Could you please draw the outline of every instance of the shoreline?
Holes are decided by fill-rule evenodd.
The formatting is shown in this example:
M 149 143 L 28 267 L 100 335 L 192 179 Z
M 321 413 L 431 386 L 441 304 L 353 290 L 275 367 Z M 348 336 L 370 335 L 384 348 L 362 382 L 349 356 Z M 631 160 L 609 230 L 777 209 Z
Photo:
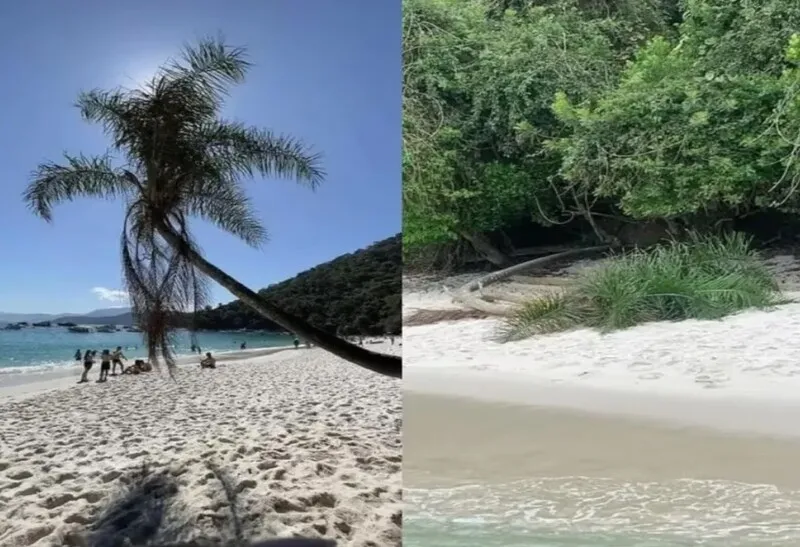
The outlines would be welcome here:
M 404 374 L 404 391 L 412 397 L 419 395 L 472 401 L 476 403 L 519 405 L 542 411 L 552 410 L 589 418 L 595 416 L 615 419 L 627 422 L 673 428 L 703 429 L 712 432 L 758 438 L 768 437 L 800 440 L 800 399 L 795 401 L 785 398 L 744 398 L 737 394 L 714 393 L 702 398 L 692 394 L 677 394 L 638 392 L 617 388 L 566 385 L 538 380 L 529 375 L 517 373 L 424 367 L 407 367 Z
M 702 541 L 711 545 L 798 545 L 800 535 L 800 480 L 795 467 L 800 455 L 800 337 L 800 303 L 791 303 L 768 310 L 747 310 L 717 321 L 657 322 L 605 334 L 586 329 L 537 336 L 505 344 L 497 341 L 498 319 L 469 319 L 404 328 L 404 428 L 414 434 L 404 436 L 404 483 L 409 529 L 426 538 L 445 533 L 469 541 L 540 537 L 542 545 L 558 544 L 561 537 L 582 545 L 593 541 L 611 545 L 687 545 Z M 445 291 L 430 290 L 404 299 L 404 315 L 414 308 L 443 309 L 451 300 Z
M 82 365 L 65 365 L 55 370 L 28 372 L 19 372 L 0 374 L 0 403 L 11 400 L 19 400 L 40 394 L 73 386 L 84 370 Z M 292 346 L 274 346 L 276 347 L 258 348 L 220 352 L 216 352 L 215 357 L 218 363 L 224 363 L 234 361 L 244 361 L 273 354 L 295 348 Z M 203 355 L 176 355 L 176 365 L 183 368 L 198 364 Z M 90 378 L 99 373 L 99 363 L 96 363 L 90 372 Z M 130 358 L 126 364 L 133 363 Z
M 700 481 L 732 481 L 757 485 L 771 485 L 800 494 L 800 478 L 795 471 L 800 452 L 800 439 L 732 435 L 724 431 L 671 425 L 569 410 L 446 395 L 406 391 L 404 425 L 416 433 L 405 438 L 404 486 L 414 489 L 449 488 L 480 484 L 506 484 L 530 480 L 581 479 L 644 483 L 677 481 L 689 479 Z
M 605 415 L 542 407 L 405 391 L 404 426 L 415 433 L 404 438 L 403 475 L 406 533 L 424 538 L 462 539 L 447 545 L 480 544 L 478 538 L 527 546 L 526 538 L 543 545 L 708 545 L 750 547 L 757 545 L 794 546 L 800 542 L 800 479 L 795 469 L 800 453 L 800 440 L 734 435 L 709 429 L 669 426 Z

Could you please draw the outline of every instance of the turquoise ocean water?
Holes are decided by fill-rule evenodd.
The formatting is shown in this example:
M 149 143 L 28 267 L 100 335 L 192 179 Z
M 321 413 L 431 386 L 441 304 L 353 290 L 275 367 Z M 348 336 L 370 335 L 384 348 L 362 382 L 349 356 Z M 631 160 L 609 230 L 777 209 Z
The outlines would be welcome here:
M 744 484 L 727 481 L 708 481 L 690 480 L 644 483 L 630 483 L 581 477 L 555 479 L 537 479 L 497 485 L 478 485 L 438 489 L 407 489 L 404 493 L 404 546 L 409 547 L 724 547 L 795 547 L 800 545 L 800 492 L 779 490 L 773 486 Z
M 112 350 L 118 346 L 122 346 L 128 359 L 145 357 L 142 334 L 125 332 L 80 334 L 68 332 L 66 328 L 54 327 L 52 328 L 28 328 L 20 330 L 0 330 L 0 374 L 23 372 L 43 372 L 56 371 L 61 368 L 75 365 L 74 356 L 76 350 L 96 349 L 99 353 L 104 349 Z M 197 337 L 203 352 L 210 351 L 215 353 L 239 350 L 241 343 L 246 342 L 247 348 L 252 349 L 292 345 L 292 336 L 250 332 L 199 332 Z M 174 349 L 177 355 L 190 354 L 190 337 L 187 331 L 177 331 L 175 338 Z

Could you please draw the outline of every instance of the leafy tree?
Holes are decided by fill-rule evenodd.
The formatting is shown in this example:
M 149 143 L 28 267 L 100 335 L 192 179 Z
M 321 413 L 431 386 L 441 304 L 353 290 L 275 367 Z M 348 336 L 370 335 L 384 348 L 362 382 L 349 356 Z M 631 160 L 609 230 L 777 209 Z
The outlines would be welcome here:
M 771 210 L 798 213 L 800 134 L 797 59 L 789 41 L 800 26 L 800 4 L 787 0 L 490 0 L 405 0 L 404 147 L 404 244 L 408 254 L 436 245 L 467 241 L 496 266 L 509 262 L 496 242 L 510 230 L 533 223 L 554 227 L 581 218 L 580 229 L 607 239 L 605 227 L 621 222 L 635 230 L 645 224 L 704 230 L 725 220 Z
M 700 216 L 714 218 L 737 215 L 785 201 L 779 182 L 796 171 L 793 137 L 787 139 L 775 115 L 785 99 L 791 75 L 781 75 L 788 66 L 783 53 L 792 31 L 800 26 L 800 5 L 784 0 L 754 3 L 743 1 L 687 0 L 678 39 L 655 38 L 639 51 L 617 85 L 594 104 L 568 99 L 569 91 L 558 96 L 553 106 L 560 119 L 572 128 L 572 134 L 554 144 L 565 155 L 561 175 L 589 187 L 597 195 L 614 199 L 626 214 L 636 218 L 681 219 L 691 224 Z
M 654 10 L 640 9 L 642 2 L 616 2 L 616 20 L 597 6 L 572 1 L 526 2 L 504 5 L 501 11 L 481 0 L 406 0 L 404 24 L 405 65 L 404 82 L 404 241 L 408 249 L 464 238 L 493 263 L 504 266 L 508 259 L 484 236 L 527 218 L 542 224 L 559 224 L 587 211 L 587 196 L 569 180 L 561 177 L 562 150 L 548 143 L 569 134 L 571 128 L 555 115 L 551 107 L 555 92 L 567 88 L 578 100 L 591 102 L 605 90 L 615 86 L 627 52 L 656 30 L 666 30 L 666 17 L 658 2 L 645 3 Z
M 118 153 L 124 165 L 115 165 L 109 155 L 100 157 L 66 156 L 65 164 L 45 163 L 37 168 L 23 197 L 33 211 L 45 220 L 51 221 L 53 205 L 80 197 L 122 198 L 127 206 L 121 240 L 123 271 L 134 311 L 146 335 L 150 358 L 155 360 L 160 353 L 171 367 L 174 363 L 168 338 L 177 316 L 186 309 L 199 310 L 206 304 L 204 276 L 213 279 L 259 313 L 292 332 L 349 361 L 382 374 L 399 377 L 403 366 L 399 357 L 374 353 L 349 343 L 275 306 L 203 258 L 191 235 L 188 220 L 192 216 L 203 218 L 257 248 L 267 235 L 239 181 L 254 174 L 292 178 L 313 188 L 325 177 L 318 157 L 295 139 L 219 118 L 220 107 L 230 86 L 242 82 L 250 65 L 243 49 L 227 47 L 221 40 L 206 40 L 185 49 L 181 60 L 165 64 L 143 89 L 82 92 L 77 103 L 84 120 L 100 124 L 111 140 L 111 150 Z

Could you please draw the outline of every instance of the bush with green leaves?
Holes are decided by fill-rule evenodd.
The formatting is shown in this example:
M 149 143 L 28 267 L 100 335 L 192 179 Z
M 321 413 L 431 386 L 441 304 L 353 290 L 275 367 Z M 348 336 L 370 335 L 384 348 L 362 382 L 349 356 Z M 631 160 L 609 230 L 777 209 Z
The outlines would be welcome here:
M 626 328 L 652 321 L 678 321 L 688 319 L 718 319 L 747 308 L 766 308 L 782 302 L 776 281 L 747 237 L 737 232 L 721 236 L 691 235 L 687 240 L 669 242 L 653 248 L 610 257 L 604 265 L 587 270 L 564 293 L 534 300 L 524 305 L 512 316 L 508 318 L 501 330 L 503 340 L 522 339 L 533 335 L 560 331 L 581 327 L 595 328 L 605 332 Z

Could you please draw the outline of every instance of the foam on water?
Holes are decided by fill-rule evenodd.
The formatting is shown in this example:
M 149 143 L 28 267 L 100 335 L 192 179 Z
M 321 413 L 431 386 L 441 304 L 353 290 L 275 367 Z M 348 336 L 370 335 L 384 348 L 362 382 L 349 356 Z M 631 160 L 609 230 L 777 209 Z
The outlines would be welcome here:
M 755 485 L 729 481 L 687 480 L 630 483 L 616 480 L 584 477 L 565 477 L 530 480 L 501 485 L 476 485 L 445 489 L 406 489 L 403 496 L 408 505 L 403 518 L 410 540 L 407 545 L 425 545 L 431 535 L 440 535 L 437 545 L 487 546 L 494 545 L 548 545 L 668 546 L 695 545 L 720 546 L 800 545 L 800 491 L 782 491 L 771 485 Z

